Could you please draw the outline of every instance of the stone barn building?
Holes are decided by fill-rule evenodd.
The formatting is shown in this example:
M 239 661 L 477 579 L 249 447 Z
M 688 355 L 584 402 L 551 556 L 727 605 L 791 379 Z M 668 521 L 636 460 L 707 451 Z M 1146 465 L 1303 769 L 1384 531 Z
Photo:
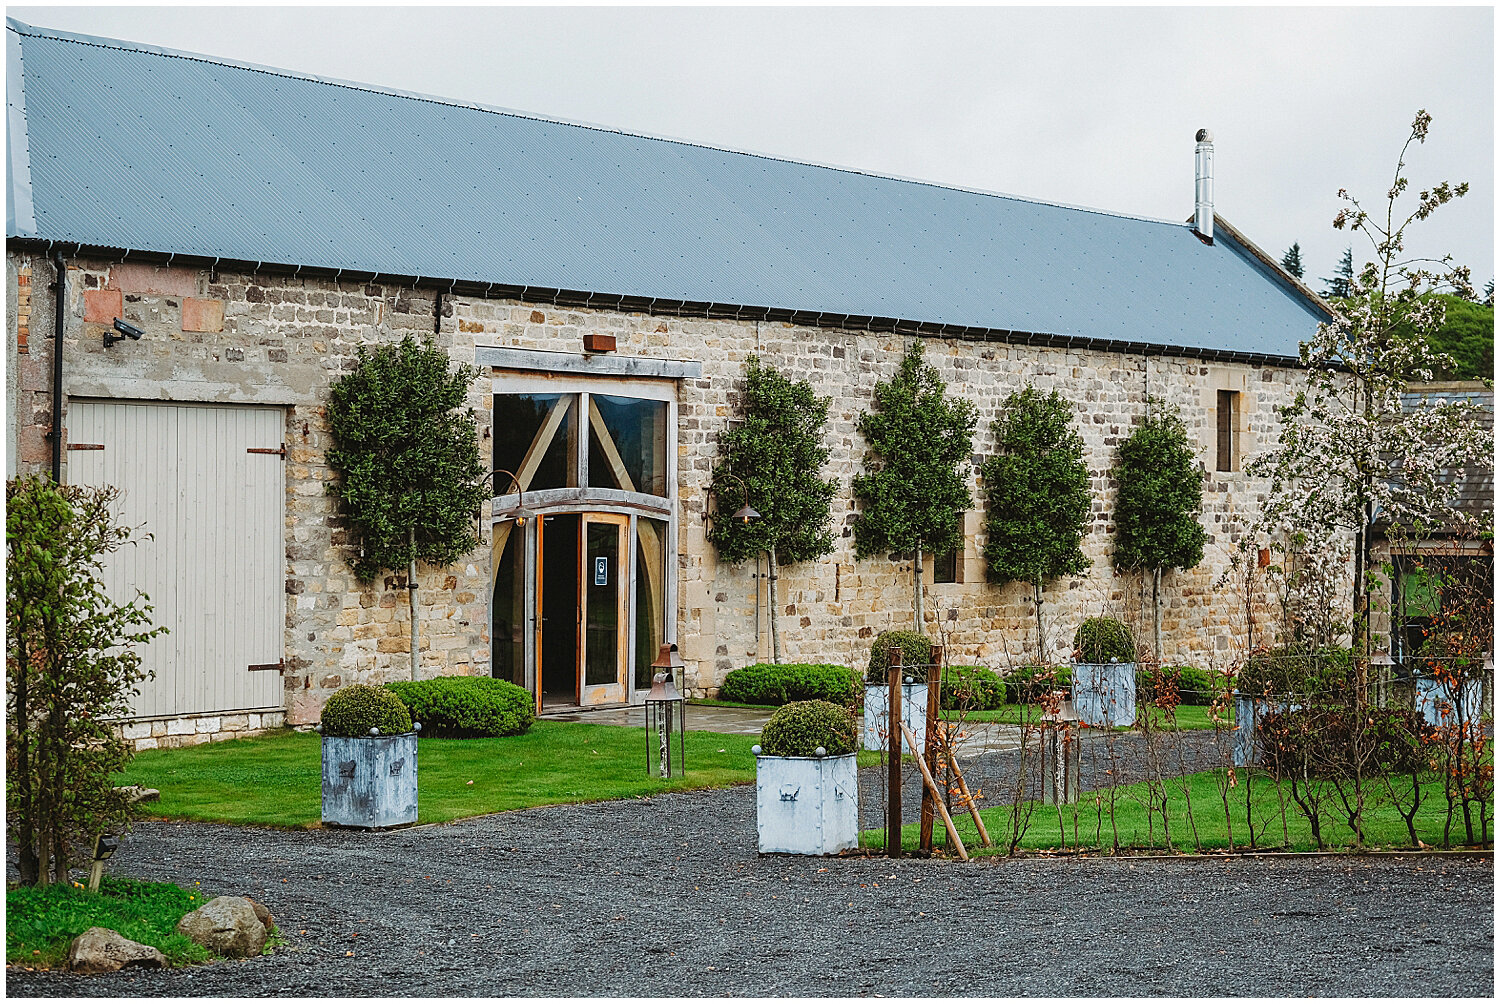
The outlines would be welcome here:
M 1202 451 L 1208 545 L 1200 568 L 1166 576 L 1168 659 L 1227 662 L 1241 608 L 1213 597 L 1261 489 L 1240 467 L 1277 429 L 1273 410 L 1296 382 L 1299 345 L 1327 315 L 1324 304 L 1212 211 L 1210 138 L 1200 134 L 1193 221 L 1152 220 L 668 141 L 7 21 L 7 474 L 56 470 L 63 481 L 120 485 L 124 519 L 152 534 L 111 564 L 112 589 L 144 588 L 170 632 L 146 652 L 154 672 L 126 734 L 149 748 L 316 720 L 324 697 L 343 684 L 403 678 L 409 670 L 404 573 L 361 586 L 346 561 L 356 546 L 328 494 L 326 391 L 362 346 L 419 334 L 483 373 L 469 395 L 492 466 L 516 473 L 535 520 L 516 526 L 519 496 L 506 478 L 480 521 L 482 547 L 449 568 L 421 568 L 421 672 L 502 676 L 530 689 L 544 707 L 639 701 L 659 642 L 679 644 L 689 693 L 710 696 L 730 669 L 768 657 L 765 567 L 723 565 L 705 539 L 708 477 L 751 353 L 831 397 L 828 476 L 837 477 L 835 553 L 782 571 L 784 658 L 860 665 L 876 633 L 911 621 L 910 560 L 854 559 L 849 484 L 865 453 L 854 422 L 915 338 L 951 388 L 979 406 L 976 461 L 993 448 L 989 426 L 1007 395 L 1029 383 L 1073 401 L 1097 492 L 1088 573 L 1050 590 L 1048 653 L 1065 659 L 1077 621 L 1093 614 L 1139 617 L 1139 583 L 1109 566 L 1112 451 L 1155 396 L 1178 408 Z M 978 481 L 961 552 L 926 561 L 928 625 L 958 661 L 998 665 L 1028 657 L 1033 619 L 1028 588 L 986 583 Z

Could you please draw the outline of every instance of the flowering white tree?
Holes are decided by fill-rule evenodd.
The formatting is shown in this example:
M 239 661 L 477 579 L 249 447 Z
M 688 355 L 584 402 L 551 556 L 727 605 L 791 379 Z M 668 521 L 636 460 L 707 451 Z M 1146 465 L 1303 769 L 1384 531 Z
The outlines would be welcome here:
M 1409 533 L 1423 534 L 1470 519 L 1455 504 L 1465 466 L 1492 466 L 1492 442 L 1470 405 L 1440 401 L 1403 409 L 1403 394 L 1409 382 L 1429 380 L 1445 359 L 1429 347 L 1427 336 L 1444 322 L 1444 302 L 1432 293 L 1450 291 L 1472 298 L 1469 269 L 1454 265 L 1450 255 L 1440 260 L 1406 256 L 1407 227 L 1467 192 L 1468 185 L 1443 183 L 1419 193 L 1414 207 L 1406 198 L 1405 157 L 1412 144 L 1425 142 L 1432 116 L 1419 110 L 1398 161 L 1382 215 L 1373 215 L 1345 190 L 1338 193 L 1349 205 L 1338 212 L 1333 226 L 1365 235 L 1374 255 L 1352 279 L 1351 295 L 1334 302 L 1334 316 L 1301 351 L 1306 383 L 1288 406 L 1280 408 L 1281 430 L 1275 448 L 1251 461 L 1250 473 L 1269 479 L 1269 489 L 1256 530 L 1262 534 L 1291 531 L 1310 541 L 1325 539 L 1331 529 L 1352 536 L 1354 564 L 1353 596 L 1357 694 L 1364 694 L 1370 645 L 1368 604 L 1376 582 L 1370 568 L 1372 532 L 1378 524 L 1403 526 Z

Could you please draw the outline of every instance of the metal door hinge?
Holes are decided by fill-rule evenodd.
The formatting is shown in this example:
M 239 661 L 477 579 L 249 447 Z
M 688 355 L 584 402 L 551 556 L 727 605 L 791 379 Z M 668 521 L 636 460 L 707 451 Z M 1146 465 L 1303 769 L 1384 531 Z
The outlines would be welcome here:
M 247 453 L 256 454 L 270 454 L 285 457 L 287 452 L 284 444 L 278 448 L 247 448 Z
M 252 672 L 269 671 L 282 671 L 285 667 L 284 659 L 276 663 L 260 664 L 252 664 L 248 666 L 248 671 Z

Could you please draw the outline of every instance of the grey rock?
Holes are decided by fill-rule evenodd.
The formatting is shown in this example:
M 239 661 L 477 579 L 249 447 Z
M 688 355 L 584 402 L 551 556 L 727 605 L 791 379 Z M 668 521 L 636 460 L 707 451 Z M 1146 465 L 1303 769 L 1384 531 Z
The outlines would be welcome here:
M 273 918 L 267 907 L 250 897 L 243 897 L 250 904 L 256 915 L 265 928 L 269 931 L 273 925 Z
M 267 932 L 250 901 L 239 896 L 219 896 L 182 918 L 176 930 L 211 951 L 226 957 L 245 958 L 260 955 L 265 943 Z
M 67 965 L 70 970 L 81 973 L 100 973 L 116 971 L 126 967 L 163 968 L 167 963 L 163 954 L 155 948 L 132 941 L 112 930 L 96 926 L 90 928 L 73 940 L 68 950 Z

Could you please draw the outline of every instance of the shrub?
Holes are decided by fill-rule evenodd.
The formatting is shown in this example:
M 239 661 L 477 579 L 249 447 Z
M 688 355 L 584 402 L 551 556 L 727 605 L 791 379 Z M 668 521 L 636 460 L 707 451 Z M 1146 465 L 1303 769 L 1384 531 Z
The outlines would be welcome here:
M 1130 628 L 1122 622 L 1111 618 L 1087 618 L 1076 631 L 1073 641 L 1075 658 L 1081 664 L 1103 664 L 1113 660 L 1123 663 L 1134 662 L 1136 657 L 1136 643 Z
M 1348 777 L 1359 767 L 1364 775 L 1420 772 L 1428 768 L 1424 747 L 1434 732 L 1417 712 L 1408 709 L 1368 708 L 1361 717 L 1353 709 L 1341 707 L 1316 707 L 1266 714 L 1261 720 L 1255 736 L 1263 766 L 1280 776 L 1303 777 Z
M 778 664 L 760 663 L 734 670 L 727 675 L 721 687 L 719 696 L 721 700 L 760 705 L 782 705 L 792 701 L 820 700 L 851 706 L 855 701 L 858 688 L 858 679 L 847 667 L 828 664 Z
M 1289 646 L 1253 655 L 1237 678 L 1235 686 L 1239 692 L 1255 696 L 1291 694 L 1308 699 L 1337 699 L 1348 691 L 1353 670 L 1351 649 L 1331 645 L 1318 650 L 1297 646 Z
M 526 690 L 510 682 L 488 677 L 444 676 L 420 681 L 399 681 L 386 684 L 386 689 L 399 697 L 409 709 L 413 718 L 422 723 L 424 735 L 440 738 L 494 737 L 520 735 L 528 731 L 535 720 L 533 697 Z
M 944 671 L 941 695 L 941 709 L 948 710 L 986 711 L 999 709 L 1005 702 L 1008 689 L 996 673 L 982 666 L 950 666 Z
M 1032 704 L 1041 702 L 1047 693 L 1054 690 L 1066 690 L 1072 686 L 1072 668 L 1067 666 L 1028 666 L 1011 672 L 1003 678 L 1009 698 L 1017 703 Z
M 901 649 L 903 666 L 925 666 L 931 661 L 931 642 L 925 634 L 908 630 L 891 630 L 882 633 L 876 638 L 871 650 L 866 681 L 877 684 L 888 683 L 889 649 L 895 647 Z
M 412 731 L 412 720 L 407 707 L 395 693 L 378 687 L 357 684 L 342 688 L 329 697 L 324 705 L 321 718 L 323 735 L 348 737 L 369 736 L 372 728 L 378 728 L 381 735 L 400 734 Z
M 790 702 L 773 714 L 763 729 L 760 744 L 765 755 L 811 757 L 818 747 L 823 747 L 827 755 L 836 756 L 854 752 L 857 747 L 857 727 L 851 709 L 824 701 Z
M 1222 674 L 1218 675 L 1192 666 L 1165 666 L 1154 669 L 1141 665 L 1136 672 L 1137 688 L 1142 700 L 1154 700 L 1157 692 L 1159 679 L 1174 683 L 1181 704 L 1191 706 L 1211 706 L 1216 696 L 1224 691 Z

